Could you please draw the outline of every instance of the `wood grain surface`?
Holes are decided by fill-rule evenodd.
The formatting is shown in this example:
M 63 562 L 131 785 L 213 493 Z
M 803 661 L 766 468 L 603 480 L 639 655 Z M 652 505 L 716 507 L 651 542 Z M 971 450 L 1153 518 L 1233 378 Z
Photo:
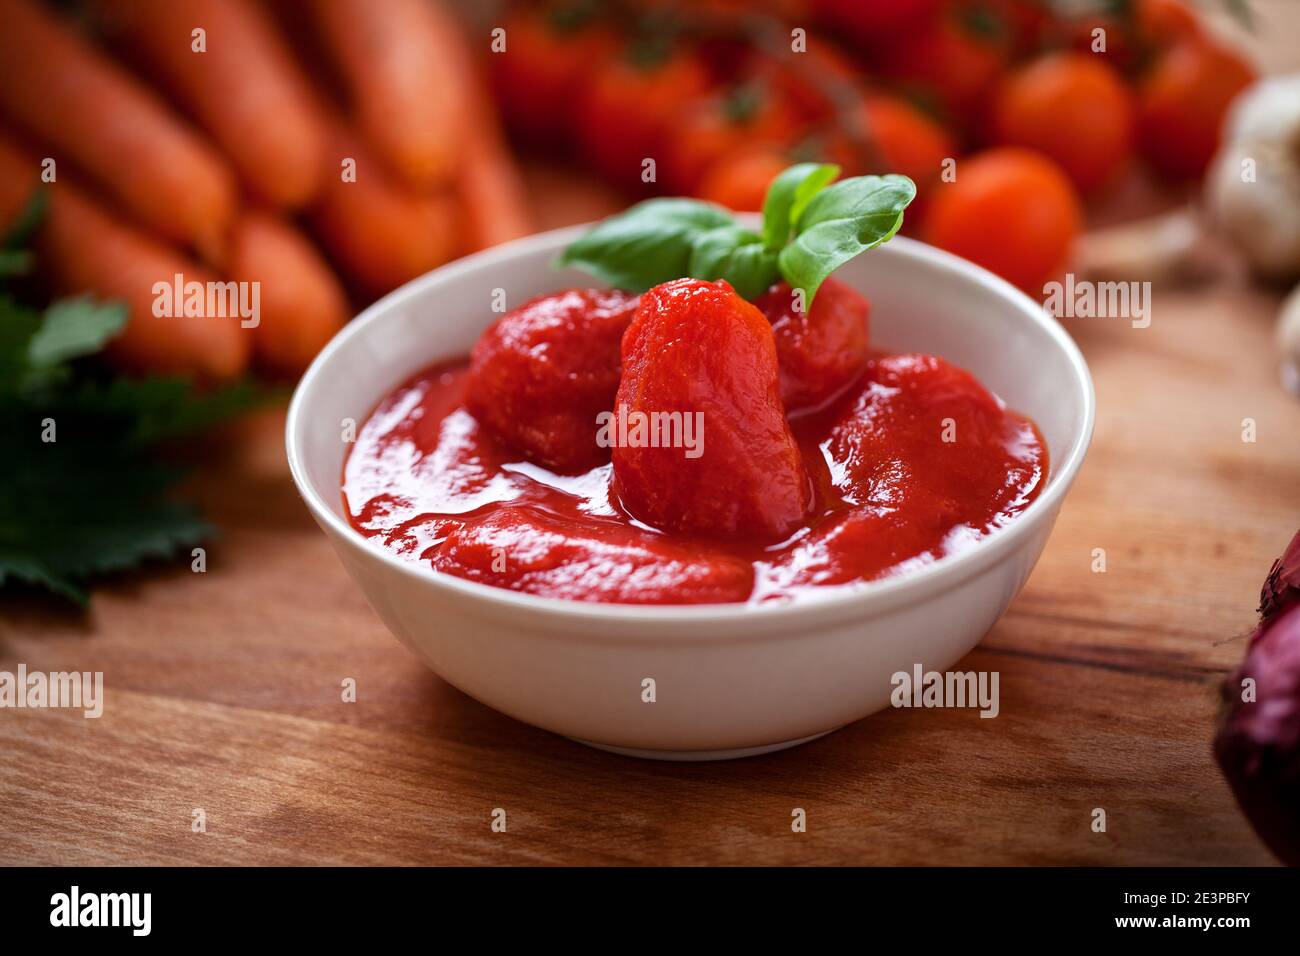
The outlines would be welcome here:
M 501 716 L 441 682 L 389 635 L 338 563 L 289 482 L 282 450 L 283 411 L 275 408 L 216 437 L 200 455 L 193 490 L 222 530 L 202 575 L 181 567 L 134 575 L 99 590 L 87 617 L 12 597 L 0 603 L 0 669 L 104 671 L 106 702 L 101 720 L 59 710 L 0 710 L 0 862 L 11 864 L 1265 864 L 1272 860 L 1241 816 L 1209 753 L 1219 681 L 1242 656 L 1263 575 L 1300 523 L 1300 403 L 1279 388 L 1272 333 L 1278 299 L 1228 275 L 1201 289 L 1155 289 L 1150 329 L 1114 320 L 1067 320 L 1093 370 L 1100 408 L 1092 451 L 1038 567 L 1007 615 L 958 667 L 1001 672 L 1001 715 L 985 721 L 973 709 L 882 712 L 809 745 L 774 755 L 716 764 L 650 763 L 592 750 Z M 530 173 L 546 224 L 591 218 L 616 202 L 551 169 Z M 807 811 L 807 833 L 791 833 L 791 810 Z M 340 682 L 356 679 L 358 701 L 342 703 Z M 491 832 L 491 812 L 506 809 L 507 832 Z M 1090 829 L 1097 806 L 1108 814 L 1105 834 Z M 1244 418 L 1257 422 L 1257 442 L 1242 442 Z M 1106 549 L 1106 573 L 1091 570 L 1096 547 Z M 206 813 L 206 833 L 190 828 L 195 807 Z

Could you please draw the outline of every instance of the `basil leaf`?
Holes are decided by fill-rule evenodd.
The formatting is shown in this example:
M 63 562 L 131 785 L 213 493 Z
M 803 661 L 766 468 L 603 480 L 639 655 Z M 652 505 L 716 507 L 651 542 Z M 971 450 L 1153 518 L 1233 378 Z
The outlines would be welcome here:
M 805 306 L 810 309 L 816 292 L 827 276 L 843 263 L 891 238 L 902 225 L 904 210 L 916 196 L 916 185 L 906 176 L 892 175 L 854 177 L 831 185 L 813 196 L 800 218 L 795 239 L 780 252 L 778 261 L 781 274 L 793 288 L 802 288 L 805 293 Z
M 82 356 L 100 351 L 109 340 L 121 332 L 127 322 L 127 309 L 122 303 L 99 303 L 87 296 L 57 301 L 47 309 L 43 324 L 29 342 L 28 353 L 31 365 L 36 368 L 46 368 Z
M 769 249 L 780 250 L 788 241 L 791 228 L 797 226 L 800 216 L 811 199 L 840 174 L 840 166 L 831 164 L 802 163 L 789 167 L 780 173 L 769 187 L 763 206 L 763 242 Z
M 604 220 L 565 249 L 556 265 L 577 267 L 594 275 L 615 287 L 640 292 L 667 281 L 687 276 L 694 242 L 702 234 L 717 227 L 735 225 L 731 215 L 720 206 L 702 201 L 676 198 L 646 200 L 619 214 Z
M 718 227 L 698 236 L 693 246 L 689 264 L 689 275 L 694 278 L 709 280 L 726 279 L 741 297 L 750 300 L 755 299 L 769 288 L 778 276 L 777 253 L 765 247 L 759 235 L 736 225 Z

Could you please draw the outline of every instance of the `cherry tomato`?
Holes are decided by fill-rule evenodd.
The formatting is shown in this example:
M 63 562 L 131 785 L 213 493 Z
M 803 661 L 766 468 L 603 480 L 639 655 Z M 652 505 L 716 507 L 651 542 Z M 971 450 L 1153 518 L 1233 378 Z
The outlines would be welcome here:
M 739 211 L 760 211 L 771 182 L 793 161 L 781 152 L 767 147 L 753 147 L 719 157 L 705 172 L 696 191 L 697 196 L 717 203 L 727 208 Z
M 943 160 L 957 156 L 957 147 L 952 137 L 941 123 L 900 97 L 875 93 L 865 99 L 862 108 L 868 134 L 880 154 L 885 168 L 864 170 L 873 173 L 893 172 L 907 175 L 920 186 L 926 184 L 941 172 Z
M 1139 87 L 1139 141 L 1142 154 L 1153 167 L 1172 178 L 1197 177 L 1204 172 L 1218 147 L 1221 127 L 1228 109 L 1237 95 L 1254 81 L 1256 74 L 1252 67 L 1238 55 L 1204 38 L 1195 37 L 1180 41 L 1162 54 Z
M 942 108 L 951 121 L 972 124 L 980 119 L 979 104 L 1003 73 L 1009 54 L 1009 43 L 1006 34 L 996 30 L 985 30 L 979 26 L 982 21 L 958 14 L 958 7 L 929 28 L 906 32 L 881 55 L 881 66 L 886 75 L 898 82 L 907 91 Z
M 755 82 L 733 88 L 723 93 L 687 106 L 672 123 L 672 133 L 667 139 L 662 174 L 669 191 L 692 193 L 697 189 L 703 176 L 720 157 L 748 146 L 770 145 L 779 148 L 792 142 L 798 136 L 798 124 L 792 110 L 763 83 Z
M 586 157 L 599 172 L 616 185 L 638 192 L 655 191 L 660 164 L 666 153 L 665 143 L 681 105 L 707 93 L 710 83 L 707 72 L 697 57 L 688 50 L 678 49 L 650 58 L 631 48 L 604 63 L 577 102 L 577 138 Z M 655 160 L 655 181 L 648 183 L 643 177 L 647 160 Z
M 856 87 L 861 81 L 865 71 L 824 37 L 811 36 L 806 51 L 795 55 L 787 62 L 760 61 L 752 69 L 756 76 L 768 80 L 781 98 L 788 103 L 799 119 L 809 121 L 821 121 L 833 117 L 837 105 L 829 92 L 834 84 L 842 88 Z
M 1135 108 L 1131 94 L 1116 71 L 1098 57 L 1078 53 L 1062 52 L 1041 57 L 1016 71 L 1002 85 L 995 99 L 992 116 L 996 142 L 1038 150 L 1058 163 L 1082 191 L 1090 191 L 1113 181 L 1131 160 L 1134 143 Z
M 1031 295 L 1039 295 L 1045 282 L 1062 273 L 1083 222 L 1081 203 L 1068 177 L 1057 165 L 1039 153 L 1015 147 L 1000 147 L 958 161 L 953 182 L 939 181 L 934 187 L 923 235 L 928 242 L 970 260 L 998 274 Z
M 1146 44 L 1159 48 L 1165 48 L 1180 40 L 1194 38 L 1200 34 L 1200 22 L 1196 13 L 1181 0 L 1138 0 L 1134 15 L 1137 32 Z
M 514 134 L 535 143 L 553 143 L 563 138 L 576 93 L 592 65 L 609 57 L 618 45 L 610 31 L 589 21 L 574 22 L 544 9 L 515 6 L 505 19 L 506 51 L 488 57 L 495 96 L 509 127 Z
M 841 31 L 854 43 L 870 48 L 878 48 L 887 44 L 905 31 L 920 27 L 937 16 L 943 0 L 814 0 L 814 11 L 832 30 Z

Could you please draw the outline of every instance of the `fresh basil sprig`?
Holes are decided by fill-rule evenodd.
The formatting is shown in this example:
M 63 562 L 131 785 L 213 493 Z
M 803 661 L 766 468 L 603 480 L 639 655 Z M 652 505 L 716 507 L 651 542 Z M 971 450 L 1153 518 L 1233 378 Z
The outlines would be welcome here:
M 580 268 L 617 287 L 639 292 L 676 278 L 725 279 L 746 299 L 757 298 L 779 278 L 804 291 L 806 309 L 827 276 L 846 261 L 890 239 L 902 225 L 904 210 L 915 197 L 915 184 L 902 175 L 864 176 L 833 182 L 840 170 L 836 165 L 806 163 L 789 167 L 774 180 L 765 198 L 761 235 L 740 225 L 727 210 L 709 202 L 680 198 L 647 200 L 601 222 L 568 247 L 556 264 Z

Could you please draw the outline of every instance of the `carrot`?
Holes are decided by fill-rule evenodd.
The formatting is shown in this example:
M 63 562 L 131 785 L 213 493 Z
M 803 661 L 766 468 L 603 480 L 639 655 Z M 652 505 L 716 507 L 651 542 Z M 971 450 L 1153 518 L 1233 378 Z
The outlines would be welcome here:
M 156 76 L 161 86 L 180 101 L 229 156 L 244 181 L 258 198 L 279 208 L 295 208 L 310 200 L 319 185 L 324 134 L 307 81 L 267 14 L 251 0 L 130 0 L 94 0 L 106 32 Z M 204 29 L 205 52 L 192 50 L 192 30 Z
M 484 94 L 476 98 L 474 111 L 467 132 L 457 186 L 465 217 L 469 251 L 475 251 L 528 235 L 534 231 L 527 202 L 525 185 L 493 114 L 491 103 Z
M 259 283 L 260 320 L 253 330 L 253 346 L 256 363 L 273 373 L 292 376 L 300 375 L 326 342 L 341 328 L 348 316 L 348 303 L 337 279 L 305 236 L 287 222 L 266 213 L 252 212 L 239 218 L 231 240 L 230 274 L 236 280 Z
M 71 28 L 29 0 L 0 0 L 0 61 L 5 64 L 5 77 L 0 86 L 0 111 L 42 145 L 56 161 L 70 160 L 141 222 L 169 239 L 189 244 L 215 258 L 237 202 L 234 176 L 224 160 L 144 87 L 78 37 Z
M 445 192 L 422 194 L 407 191 L 388 174 L 385 166 L 363 147 L 356 135 L 338 121 L 329 125 L 328 170 L 320 195 L 308 212 L 310 223 L 335 263 L 367 294 L 382 294 L 447 261 L 457 253 L 460 240 L 456 201 Z M 343 161 L 355 163 L 355 181 L 343 181 Z
M 209 282 L 217 278 L 170 246 L 112 216 L 63 178 L 49 188 L 48 209 L 35 237 L 37 265 L 59 293 L 70 294 L 88 292 L 104 300 L 123 301 L 130 317 L 124 331 L 109 344 L 108 356 L 129 371 L 193 376 L 209 382 L 237 377 L 247 366 L 251 339 L 237 317 L 155 316 L 155 283 L 173 284 L 178 274 L 188 281 Z M 0 132 L 0 209 L 11 210 L 23 206 L 38 184 L 39 160 Z
M 412 188 L 427 188 L 449 181 L 459 156 L 467 114 L 466 91 L 471 73 L 468 53 L 452 16 L 435 0 L 312 0 L 311 11 L 323 45 L 341 76 L 356 124 L 377 153 Z

